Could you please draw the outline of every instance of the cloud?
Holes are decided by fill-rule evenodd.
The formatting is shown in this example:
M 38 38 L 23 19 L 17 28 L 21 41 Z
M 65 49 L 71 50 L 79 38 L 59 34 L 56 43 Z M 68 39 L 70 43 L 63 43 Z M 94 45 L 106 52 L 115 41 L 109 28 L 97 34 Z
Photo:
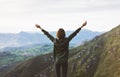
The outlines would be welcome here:
M 55 29 L 59 26 L 55 26 L 53 25 L 57 25 L 61 26 L 59 24 L 65 25 L 67 24 L 71 24 L 73 23 L 78 24 L 79 22 L 84 20 L 87 19 L 91 22 L 96 23 L 92 25 L 97 25 L 97 21 L 98 22 L 103 23 L 101 24 L 102 26 L 104 22 L 109 23 L 109 19 L 111 19 L 111 14 L 114 21 L 112 22 L 114 23 L 118 23 L 117 18 L 120 18 L 118 14 L 120 13 L 120 0 L 0 0 L 0 31 L 4 31 L 5 28 L 9 26 L 8 25 L 12 27 L 7 31 L 14 31 L 27 30 L 28 26 L 30 29 L 28 30 L 34 30 L 32 29 L 31 29 L 35 23 L 40 23 L 44 25 L 48 25 L 56 27 L 55 28 Z M 17 27 L 21 26 L 19 30 L 16 28 L 13 30 L 12 28 L 16 27 L 17 24 Z M 104 17 L 105 15 L 105 20 L 103 21 L 101 19 L 101 22 L 99 18 L 103 19 Z M 69 30 L 70 28 L 72 29 L 74 27 L 70 27 Z M 4 29 L 1 27 L 4 26 Z M 47 26 L 44 27 L 47 29 Z M 95 21 L 90 21 L 93 20 Z M 112 23 L 111 25 L 113 25 Z M 67 26 L 66 28 L 68 28 Z M 107 14 L 109 15 L 106 15 Z
M 0 7 L 1 13 L 5 15 L 6 14 L 7 16 L 9 12 L 10 15 L 15 14 L 28 14 L 32 13 L 33 14 L 40 13 L 38 14 L 43 13 L 67 13 L 80 12 L 78 11 L 82 12 L 91 11 L 97 10 L 108 9 L 114 8 L 113 9 L 120 7 L 120 1 L 118 0 L 114 1 L 116 0 L 62 0 L 58 1 L 54 0 L 43 0 L 45 1 L 41 0 L 1 0 L 0 3 Z

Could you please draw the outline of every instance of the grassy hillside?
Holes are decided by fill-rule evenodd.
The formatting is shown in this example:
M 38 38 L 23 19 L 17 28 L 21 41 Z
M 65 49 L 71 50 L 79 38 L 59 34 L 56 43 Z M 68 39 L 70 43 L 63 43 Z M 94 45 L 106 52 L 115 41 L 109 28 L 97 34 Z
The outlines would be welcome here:
M 87 41 L 82 45 L 70 50 L 69 63 L 68 73 L 68 77 L 119 77 L 120 75 L 120 40 L 120 24 L 119 26 L 104 34 L 100 36 L 95 37 L 94 39 L 88 42 Z M 18 65 L 12 69 L 10 70 L 1 77 L 14 77 L 12 76 L 19 77 L 54 77 L 53 63 L 52 54 L 46 54 L 48 55 L 44 55 L 38 56 L 32 59 L 26 61 Z
M 93 77 L 120 77 L 120 24 L 119 26 L 110 31 L 103 35 L 103 37 L 105 40 L 104 51 L 102 55 L 101 56 L 101 60 L 99 64 L 98 69 L 96 72 L 95 76 Z
M 21 47 L 9 47 L 2 49 L 2 52 L 0 52 L 0 75 L 7 70 L 10 69 L 17 64 L 18 64 L 24 61 L 34 57 L 38 55 L 49 53 L 52 51 L 53 45 L 49 44 L 51 45 L 47 44 L 44 45 L 38 44 L 34 45 L 32 45 Z
M 71 70 L 70 67 L 74 66 L 74 70 L 73 68 L 71 69 L 75 72 L 69 72 L 69 77 L 120 77 L 120 52 L 119 54 L 120 50 L 120 25 L 110 31 L 102 35 L 95 38 L 89 42 L 86 42 L 84 46 L 83 44 L 84 49 L 83 47 L 82 50 L 79 49 L 80 52 L 73 56 L 76 57 L 77 55 L 77 59 L 74 59 L 72 56 L 71 58 L 69 70 Z M 84 50 L 85 52 L 84 54 L 80 54 L 83 53 Z M 79 48 L 81 48 L 80 46 Z

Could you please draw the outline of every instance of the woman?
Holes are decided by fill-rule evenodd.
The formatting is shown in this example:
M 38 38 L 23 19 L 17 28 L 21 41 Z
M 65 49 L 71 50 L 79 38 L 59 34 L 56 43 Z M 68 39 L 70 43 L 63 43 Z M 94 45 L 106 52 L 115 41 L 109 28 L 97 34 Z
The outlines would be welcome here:
M 56 77 L 60 77 L 61 76 L 60 72 L 62 69 L 62 77 L 67 77 L 67 73 L 68 63 L 68 59 L 69 47 L 69 43 L 72 39 L 72 38 L 76 36 L 76 35 L 87 23 L 87 21 L 83 23 L 81 27 L 80 27 L 68 37 L 65 37 L 65 33 L 64 29 L 60 28 L 57 32 L 57 35 L 56 33 L 57 38 L 55 38 L 45 30 L 42 28 L 37 24 L 36 25 L 37 28 L 41 29 L 41 30 L 54 44 L 54 53 L 53 51 L 54 61 L 56 73 Z

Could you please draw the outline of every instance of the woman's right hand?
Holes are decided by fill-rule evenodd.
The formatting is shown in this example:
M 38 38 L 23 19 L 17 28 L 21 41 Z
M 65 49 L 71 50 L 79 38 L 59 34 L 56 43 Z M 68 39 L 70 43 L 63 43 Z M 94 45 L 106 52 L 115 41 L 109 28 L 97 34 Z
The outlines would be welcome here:
M 39 26 L 41 25 L 36 24 L 35 26 L 38 28 L 43 29 Z

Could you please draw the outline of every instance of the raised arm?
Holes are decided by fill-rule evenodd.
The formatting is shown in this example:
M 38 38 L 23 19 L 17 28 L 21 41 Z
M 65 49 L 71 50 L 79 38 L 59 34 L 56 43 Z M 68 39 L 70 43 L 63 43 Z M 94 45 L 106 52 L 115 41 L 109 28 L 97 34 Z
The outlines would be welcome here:
M 41 30 L 53 43 L 55 39 L 51 34 L 48 34 L 50 33 L 40 27 L 40 25 L 36 24 L 35 26 Z
M 87 22 L 86 20 L 82 25 L 81 27 L 80 27 L 75 31 L 68 37 L 68 41 L 69 41 L 73 40 L 71 39 L 74 38 L 81 29 L 85 26 L 86 26 Z

